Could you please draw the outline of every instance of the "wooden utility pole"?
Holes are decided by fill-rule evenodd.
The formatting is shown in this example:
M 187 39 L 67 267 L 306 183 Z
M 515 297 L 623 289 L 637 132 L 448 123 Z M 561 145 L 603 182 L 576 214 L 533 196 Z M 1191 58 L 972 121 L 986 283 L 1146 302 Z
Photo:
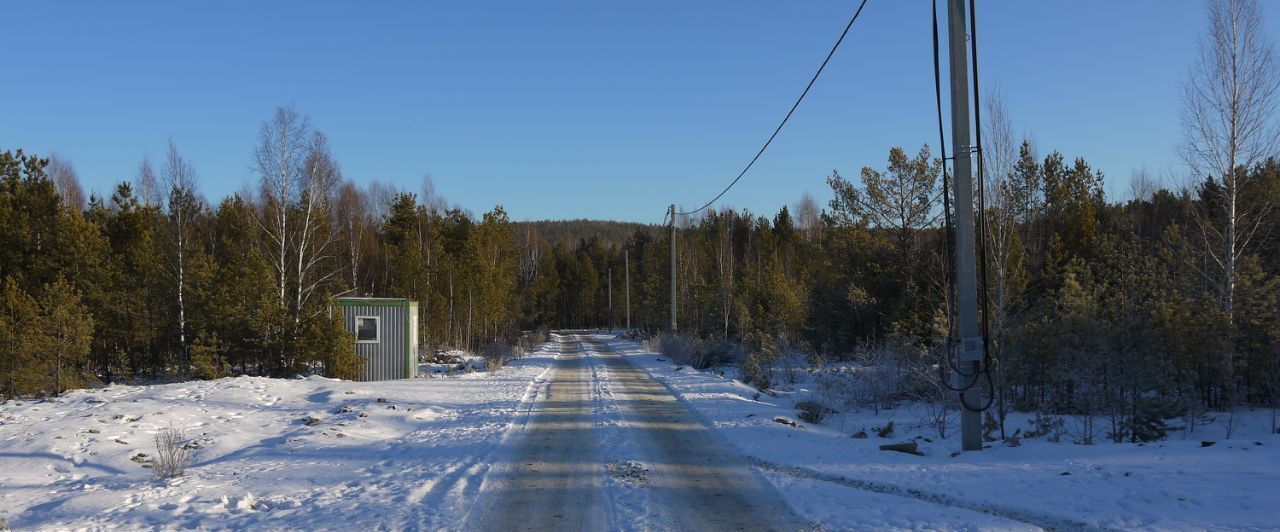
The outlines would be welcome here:
M 610 331 L 612 331 L 614 322 L 613 321 L 612 294 L 612 269 L 609 265 L 608 270 L 608 327 Z
M 625 275 L 626 295 L 626 330 L 631 331 L 630 310 L 630 292 L 629 269 L 629 248 L 624 250 Z
M 963 451 L 976 451 L 982 448 L 980 407 L 982 402 L 979 376 L 983 368 L 985 347 L 979 324 L 977 287 L 972 166 L 971 161 L 968 68 L 968 27 L 966 14 L 967 0 L 948 0 L 948 21 L 952 122 L 952 141 L 954 148 L 953 185 L 955 208 L 957 308 L 960 343 L 957 355 L 957 364 L 952 376 L 952 386 L 961 389 L 961 441 Z
M 675 203 L 670 206 L 671 225 L 670 246 L 670 282 L 670 333 L 674 335 L 677 331 L 676 274 L 676 214 Z

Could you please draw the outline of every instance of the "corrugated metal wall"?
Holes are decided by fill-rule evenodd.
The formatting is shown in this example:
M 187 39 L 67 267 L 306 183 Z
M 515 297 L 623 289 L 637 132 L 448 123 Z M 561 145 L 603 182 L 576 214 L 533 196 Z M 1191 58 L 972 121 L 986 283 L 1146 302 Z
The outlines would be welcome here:
M 354 332 L 356 317 L 379 317 L 379 343 L 356 343 L 356 353 L 364 359 L 364 375 L 362 380 L 370 381 L 414 378 L 416 370 L 416 346 L 410 346 L 410 312 L 416 312 L 416 305 L 410 306 L 408 301 L 400 302 L 372 302 L 365 304 L 357 300 L 343 300 L 339 306 L 348 330 Z

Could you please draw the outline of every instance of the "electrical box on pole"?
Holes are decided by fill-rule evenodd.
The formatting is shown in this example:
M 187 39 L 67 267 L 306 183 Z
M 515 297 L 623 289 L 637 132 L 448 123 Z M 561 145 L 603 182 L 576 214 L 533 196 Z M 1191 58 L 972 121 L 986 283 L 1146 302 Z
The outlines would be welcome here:
M 970 143 L 969 85 L 967 0 L 948 0 L 948 28 L 952 122 L 952 142 L 954 147 L 953 186 L 955 213 L 956 252 L 955 259 L 957 317 L 960 341 L 956 365 L 952 377 L 952 386 L 961 390 L 961 437 L 962 449 L 968 451 L 980 450 L 982 446 L 980 411 L 976 408 L 981 402 L 980 378 L 985 356 L 982 334 L 979 325 L 977 284 L 976 240 L 972 166 L 972 147 Z

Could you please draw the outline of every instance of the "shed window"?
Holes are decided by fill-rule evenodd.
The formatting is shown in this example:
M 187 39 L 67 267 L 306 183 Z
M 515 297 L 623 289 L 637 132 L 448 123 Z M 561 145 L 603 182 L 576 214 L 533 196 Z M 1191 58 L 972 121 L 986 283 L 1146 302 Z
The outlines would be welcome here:
M 377 343 L 379 340 L 379 317 L 364 317 L 358 316 L 356 319 L 356 337 L 357 343 Z

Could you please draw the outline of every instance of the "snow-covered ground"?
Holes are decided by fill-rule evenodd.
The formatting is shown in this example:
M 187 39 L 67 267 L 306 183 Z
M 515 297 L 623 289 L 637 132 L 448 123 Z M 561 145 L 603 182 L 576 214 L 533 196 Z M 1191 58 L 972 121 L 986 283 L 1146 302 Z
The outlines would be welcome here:
M 76 391 L 47 401 L 11 401 L 0 405 L 0 518 L 15 529 L 443 529 L 458 529 L 477 499 L 492 465 L 512 458 L 511 443 L 538 401 L 547 400 L 555 341 L 498 371 L 401 381 L 359 383 L 318 378 L 278 379 L 244 377 L 198 382 Z M 799 421 L 792 403 L 804 393 L 774 397 L 715 373 L 680 368 L 631 342 L 596 334 L 630 363 L 658 380 L 712 428 L 724 451 L 745 456 L 804 519 L 826 530 L 1095 528 L 1185 530 L 1274 530 L 1280 528 L 1280 437 L 1269 434 L 1267 412 L 1249 413 L 1234 439 L 1222 439 L 1221 427 L 1202 426 L 1191 439 L 1174 432 L 1170 440 L 1145 445 L 1102 443 L 1090 446 L 1025 439 L 1020 447 L 995 446 L 982 452 L 953 455 L 959 444 L 915 423 L 920 415 L 909 408 L 848 414 L 821 425 L 777 423 L 775 419 Z M 595 436 L 601 444 L 605 495 L 626 530 L 660 522 L 659 483 L 650 478 L 662 460 L 629 437 L 617 387 L 606 364 L 591 362 L 592 397 L 599 396 Z M 159 481 L 144 464 L 155 453 L 153 435 L 168 427 L 182 428 L 199 448 L 185 477 Z M 915 440 L 925 456 L 879 451 L 879 444 Z M 895 436 L 881 439 L 871 429 L 896 420 Z M 849 437 L 866 428 L 868 439 Z
M 440 376 L 449 376 L 486 370 L 488 364 L 483 357 L 464 350 L 452 349 L 433 356 L 430 361 L 418 363 L 418 378 L 430 378 Z
M 1232 440 L 1224 439 L 1222 425 L 1200 426 L 1191 439 L 1174 432 L 1169 440 L 1147 444 L 1113 444 L 1079 445 L 1026 438 L 1018 448 L 997 444 L 980 452 L 951 455 L 959 450 L 958 438 L 940 439 L 932 429 L 918 427 L 920 413 L 908 408 L 854 414 L 816 426 L 801 422 L 795 427 L 774 421 L 776 417 L 798 422 L 793 396 L 773 397 L 717 373 L 680 368 L 630 341 L 610 340 L 611 345 L 664 384 L 716 428 L 733 447 L 756 463 L 802 515 L 831 529 L 945 529 L 1078 528 L 1186 530 L 1280 530 L 1280 437 L 1270 434 L 1269 412 L 1248 412 Z M 924 456 L 878 450 L 880 445 L 915 440 Z M 881 440 L 872 429 L 895 419 L 895 436 Z M 865 428 L 867 440 L 850 437 Z M 1026 424 L 1025 416 L 1013 416 L 1011 422 Z M 1217 442 L 1202 448 L 1202 439 Z
M 248 377 L 148 386 L 118 386 L 72 392 L 48 401 L 11 401 L 0 405 L 0 519 L 15 529 L 206 529 L 249 528 L 351 530 L 366 528 L 415 529 L 446 527 L 458 523 L 520 406 L 529 400 L 554 353 L 541 349 L 495 373 L 469 373 L 453 377 L 365 383 L 318 378 L 280 379 Z M 160 481 L 142 463 L 155 454 L 154 434 L 168 427 L 180 428 L 200 446 L 185 477 Z

